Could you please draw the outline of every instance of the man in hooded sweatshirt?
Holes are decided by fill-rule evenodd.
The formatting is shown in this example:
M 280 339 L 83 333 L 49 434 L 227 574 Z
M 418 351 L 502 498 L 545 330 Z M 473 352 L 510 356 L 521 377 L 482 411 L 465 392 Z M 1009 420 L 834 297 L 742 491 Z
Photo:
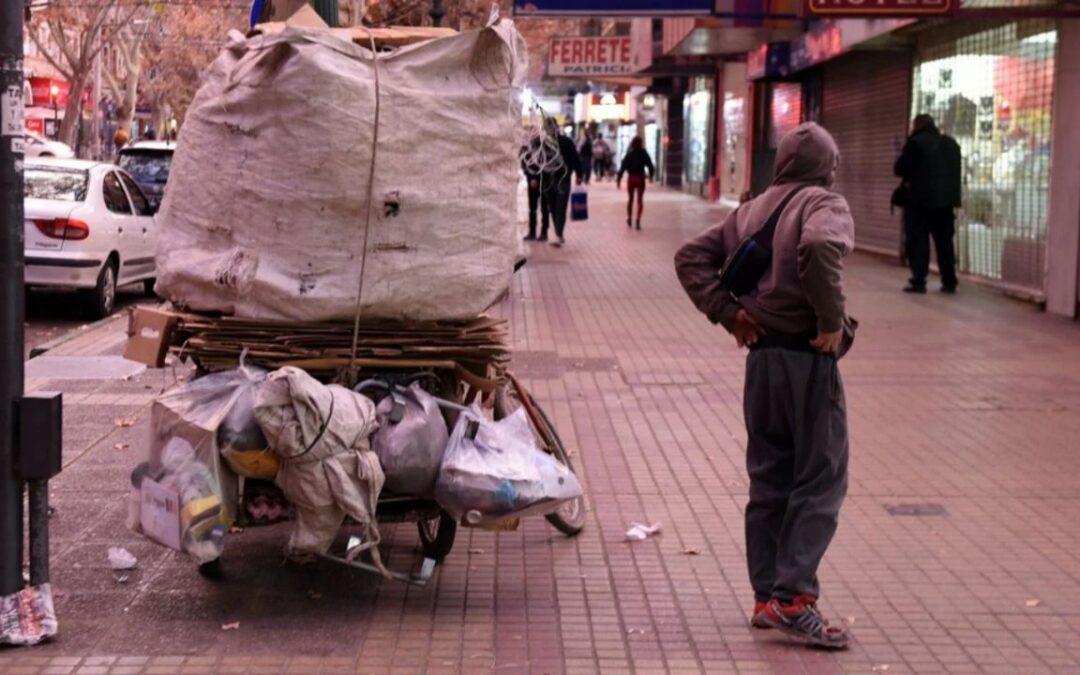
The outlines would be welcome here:
M 839 510 L 847 489 L 848 439 L 844 393 L 837 365 L 838 353 L 847 343 L 842 260 L 853 247 L 854 227 L 846 199 L 830 190 L 839 158 L 838 148 L 829 133 L 814 123 L 804 123 L 783 138 L 778 147 L 773 184 L 762 195 L 743 204 L 723 221 L 686 243 L 674 257 L 679 280 L 698 309 L 733 335 L 739 347 L 748 347 L 743 409 L 748 433 L 747 466 L 750 480 L 749 501 L 745 513 L 748 566 L 755 599 L 753 627 L 776 628 L 813 645 L 838 648 L 848 646 L 848 633 L 824 620 L 816 608 L 819 591 L 817 568 L 837 528 Z M 737 298 L 721 286 L 718 271 L 741 240 L 760 231 L 775 211 L 780 213 L 772 242 L 772 263 L 752 292 Z

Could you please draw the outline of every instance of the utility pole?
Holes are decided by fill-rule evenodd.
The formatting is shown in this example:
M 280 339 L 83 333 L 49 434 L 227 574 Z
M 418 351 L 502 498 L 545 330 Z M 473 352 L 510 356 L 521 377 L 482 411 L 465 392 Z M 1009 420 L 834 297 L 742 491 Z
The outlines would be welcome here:
M 17 404 L 23 396 L 24 373 L 23 366 L 24 285 L 23 182 L 23 52 L 24 0 L 0 0 L 0 596 L 6 596 L 22 590 L 23 536 L 23 484 L 16 467 L 19 444 L 17 432 Z

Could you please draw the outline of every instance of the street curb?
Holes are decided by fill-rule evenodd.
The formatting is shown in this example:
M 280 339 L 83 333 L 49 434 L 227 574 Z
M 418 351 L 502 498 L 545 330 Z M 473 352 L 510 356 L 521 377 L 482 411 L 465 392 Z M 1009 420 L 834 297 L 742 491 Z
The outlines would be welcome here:
M 61 346 L 94 330 L 102 327 L 114 321 L 124 319 L 122 313 L 114 313 L 114 314 L 89 324 L 73 329 L 54 339 L 40 345 L 35 346 L 31 349 L 27 360 L 35 358 Z

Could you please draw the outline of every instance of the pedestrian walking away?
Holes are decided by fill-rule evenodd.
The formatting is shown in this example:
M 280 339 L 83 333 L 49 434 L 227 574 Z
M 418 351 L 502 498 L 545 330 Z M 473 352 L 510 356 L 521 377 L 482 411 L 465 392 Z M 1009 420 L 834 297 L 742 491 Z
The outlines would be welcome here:
M 631 227 L 634 213 L 635 194 L 637 207 L 636 229 L 640 230 L 643 210 L 643 197 L 645 189 L 647 171 L 649 182 L 653 180 L 655 169 L 651 158 L 644 148 L 641 137 L 634 137 L 627 152 L 622 161 L 616 180 L 617 188 L 621 187 L 622 175 L 627 174 L 628 197 L 627 212 L 627 226 Z
M 679 280 L 699 311 L 731 333 L 740 347 L 748 347 L 744 394 L 744 413 L 748 436 L 746 463 L 751 485 L 745 520 L 748 567 L 755 600 L 752 626 L 777 629 L 809 644 L 833 648 L 845 647 L 850 639 L 844 628 L 829 625 L 816 608 L 819 591 L 817 569 L 836 531 L 840 506 L 847 491 L 848 436 L 844 393 L 837 362 L 852 342 L 854 322 L 846 317 L 843 287 L 843 259 L 853 247 L 854 227 L 846 199 L 830 190 L 840 155 L 829 133 L 814 123 L 804 123 L 785 136 L 778 146 L 773 183 L 762 195 L 741 205 L 727 219 L 686 243 L 674 257 Z M 748 237 L 772 251 L 756 277 L 735 286 L 716 273 L 735 250 L 746 253 Z M 737 298 L 725 285 L 751 289 Z M 730 263 L 737 270 L 746 256 Z
M 590 184 L 594 163 L 593 142 L 588 132 L 583 132 L 578 145 L 578 150 L 582 171 L 581 173 L 584 184 Z
M 612 151 L 610 145 L 602 135 L 599 134 L 593 145 L 594 168 L 597 180 L 599 181 L 605 178 L 610 174 Z
M 551 246 L 560 247 L 565 243 L 565 227 L 570 196 L 572 176 L 576 174 L 578 184 L 582 183 L 582 170 L 579 156 L 573 141 L 561 132 L 556 122 L 548 118 L 547 125 L 548 132 L 558 144 L 559 152 L 562 161 L 560 165 L 544 170 L 541 175 L 541 206 L 542 226 L 539 241 L 547 241 L 548 237 L 549 223 L 553 221 L 555 238 Z
M 529 214 L 528 218 L 529 228 L 525 241 L 537 240 L 537 216 L 541 195 L 541 169 L 537 162 L 540 141 L 539 136 L 530 135 L 531 139 L 528 144 L 522 146 L 520 150 L 520 158 L 521 168 L 527 182 Z M 535 127 L 531 130 L 535 135 Z
M 955 225 L 955 209 L 962 205 L 962 154 L 959 146 L 953 138 L 939 131 L 931 115 L 919 114 L 913 120 L 912 131 L 895 163 L 894 172 L 903 181 L 894 195 L 893 204 L 903 207 L 903 223 L 907 255 L 912 275 L 904 292 L 925 294 L 930 261 L 930 239 L 934 242 L 941 279 L 941 291 L 954 294 L 958 285 L 954 247 Z

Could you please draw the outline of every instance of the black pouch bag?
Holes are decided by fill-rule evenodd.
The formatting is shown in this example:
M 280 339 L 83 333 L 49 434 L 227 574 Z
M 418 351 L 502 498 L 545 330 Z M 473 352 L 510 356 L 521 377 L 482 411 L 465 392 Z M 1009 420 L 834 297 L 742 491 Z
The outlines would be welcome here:
M 771 266 L 772 258 L 772 242 L 778 222 L 783 212 L 796 194 L 810 185 L 800 185 L 789 192 L 780 203 L 760 230 L 754 234 L 744 238 L 731 254 L 727 258 L 719 273 L 720 285 L 736 298 L 746 295 L 753 291 Z

